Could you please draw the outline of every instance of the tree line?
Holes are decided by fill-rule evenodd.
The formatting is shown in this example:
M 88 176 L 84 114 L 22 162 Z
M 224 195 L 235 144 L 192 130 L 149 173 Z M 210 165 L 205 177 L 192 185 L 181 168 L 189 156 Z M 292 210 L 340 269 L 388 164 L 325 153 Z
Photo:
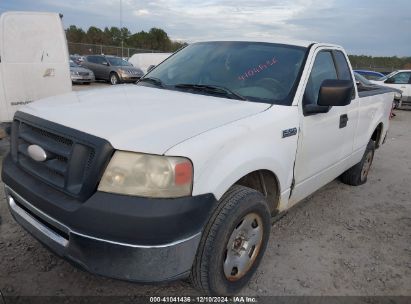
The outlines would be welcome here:
M 177 41 L 173 41 L 169 38 L 167 33 L 163 30 L 159 28 L 151 28 L 148 32 L 144 31 L 133 33 L 126 27 L 121 28 L 115 27 L 106 27 L 102 29 L 91 25 L 86 31 L 81 28 L 71 24 L 66 30 L 66 35 L 68 43 L 81 43 L 102 45 L 115 46 L 121 47 L 123 41 L 123 47 L 128 48 L 145 49 L 168 52 L 173 52 L 184 46 L 186 44 Z
M 363 55 L 349 55 L 350 61 L 354 69 L 359 68 L 375 70 L 382 70 L 386 69 L 388 71 L 399 69 L 411 69 L 411 57 L 399 57 L 395 56 L 387 57 L 375 57 Z
M 119 28 L 117 27 L 106 27 L 102 29 L 91 25 L 86 31 L 81 28 L 71 24 L 66 30 L 67 41 L 73 43 L 80 43 L 120 47 L 122 43 L 124 48 L 146 49 L 151 50 L 167 52 L 173 52 L 183 47 L 186 43 L 171 40 L 168 35 L 163 29 L 157 28 L 151 28 L 148 32 L 144 31 L 133 33 L 126 27 Z M 349 57 L 353 68 L 362 68 L 382 70 L 407 69 L 411 69 L 411 57 L 375 57 L 363 55 L 350 55 Z

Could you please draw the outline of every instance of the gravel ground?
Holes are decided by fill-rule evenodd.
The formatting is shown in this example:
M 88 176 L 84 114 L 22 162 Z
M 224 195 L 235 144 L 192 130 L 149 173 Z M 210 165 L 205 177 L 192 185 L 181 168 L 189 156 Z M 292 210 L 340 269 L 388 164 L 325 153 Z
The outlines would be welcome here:
M 273 295 L 325 295 L 330 296 L 341 295 L 360 296 L 383 295 L 411 295 L 411 111 L 398 111 L 392 123 L 387 143 L 377 152 L 367 185 L 350 187 L 336 180 L 321 189 L 291 210 L 273 226 L 267 251 L 260 267 L 243 294 L 256 296 Z M 197 295 L 188 283 L 183 281 L 160 285 L 142 285 L 99 277 L 77 269 L 47 250 L 23 230 L 10 216 L 5 203 L 3 190 L 0 184 L 0 213 L 2 220 L 0 227 L 0 290 L 6 295 L 123 295 L 127 296 L 152 295 Z M 0 161 L 8 150 L 7 142 L 0 140 Z

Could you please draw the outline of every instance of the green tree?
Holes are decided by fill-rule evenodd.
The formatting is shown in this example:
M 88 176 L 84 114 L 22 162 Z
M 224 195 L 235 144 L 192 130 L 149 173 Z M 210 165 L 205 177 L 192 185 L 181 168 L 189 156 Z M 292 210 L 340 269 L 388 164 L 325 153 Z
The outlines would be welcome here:
M 86 34 L 87 42 L 87 43 L 96 44 L 101 44 L 104 42 L 103 31 L 100 29 L 94 26 L 90 26 Z
M 151 28 L 149 32 L 151 43 L 151 48 L 164 51 L 170 48 L 171 42 L 167 34 L 164 30 L 157 28 Z
M 77 43 L 81 42 L 82 43 L 95 44 L 109 46 L 121 46 L 121 42 L 123 41 L 125 47 L 141 49 L 146 49 L 169 52 L 173 52 L 188 44 L 182 42 L 172 41 L 164 30 L 159 28 L 151 28 L 148 32 L 142 31 L 135 33 L 131 33 L 129 29 L 125 27 L 121 28 L 115 27 L 106 27 L 102 30 L 94 26 L 90 26 L 86 32 L 82 29 L 77 27 L 74 25 L 70 25 L 66 30 L 66 35 L 68 42 Z M 71 45 L 69 50 L 72 52 L 74 51 L 80 53 L 82 52 L 79 47 Z M 116 53 L 116 49 L 111 49 L 106 47 L 103 51 L 111 53 Z M 90 47 L 89 52 L 94 52 Z M 96 50 L 101 50 L 100 48 L 96 48 Z
M 66 37 L 69 42 L 79 43 L 84 42 L 86 38 L 86 34 L 83 29 L 79 28 L 78 28 L 74 25 L 70 25 L 69 28 L 66 29 Z

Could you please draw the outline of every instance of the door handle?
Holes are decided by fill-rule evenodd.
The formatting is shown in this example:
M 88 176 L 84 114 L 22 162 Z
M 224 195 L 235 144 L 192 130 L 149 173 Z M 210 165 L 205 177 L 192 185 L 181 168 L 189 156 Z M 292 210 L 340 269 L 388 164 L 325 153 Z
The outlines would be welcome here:
M 349 119 L 348 120 L 348 115 L 346 114 L 344 114 L 340 116 L 339 128 L 341 129 L 342 128 L 346 127 Z

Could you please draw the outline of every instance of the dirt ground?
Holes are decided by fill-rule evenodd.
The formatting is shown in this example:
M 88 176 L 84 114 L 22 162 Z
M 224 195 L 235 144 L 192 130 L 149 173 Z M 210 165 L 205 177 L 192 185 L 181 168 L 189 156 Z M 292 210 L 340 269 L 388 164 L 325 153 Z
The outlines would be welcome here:
M 393 119 L 387 142 L 376 154 L 368 182 L 361 187 L 350 187 L 336 180 L 323 188 L 291 210 L 272 227 L 270 241 L 263 261 L 248 287 L 243 291 L 244 295 L 262 296 L 267 295 L 349 295 L 353 296 L 390 295 L 411 295 L 411 111 L 397 111 L 397 116 Z M 144 295 L 197 295 L 187 282 L 182 281 L 160 285 L 144 285 L 102 278 L 77 269 L 47 250 L 14 222 L 7 209 L 3 189 L 0 184 L 0 213 L 2 220 L 0 227 L 0 289 L 4 295 L 115 295 L 133 296 Z M 7 143 L 3 141 L 0 145 L 0 161 L 8 149 Z

